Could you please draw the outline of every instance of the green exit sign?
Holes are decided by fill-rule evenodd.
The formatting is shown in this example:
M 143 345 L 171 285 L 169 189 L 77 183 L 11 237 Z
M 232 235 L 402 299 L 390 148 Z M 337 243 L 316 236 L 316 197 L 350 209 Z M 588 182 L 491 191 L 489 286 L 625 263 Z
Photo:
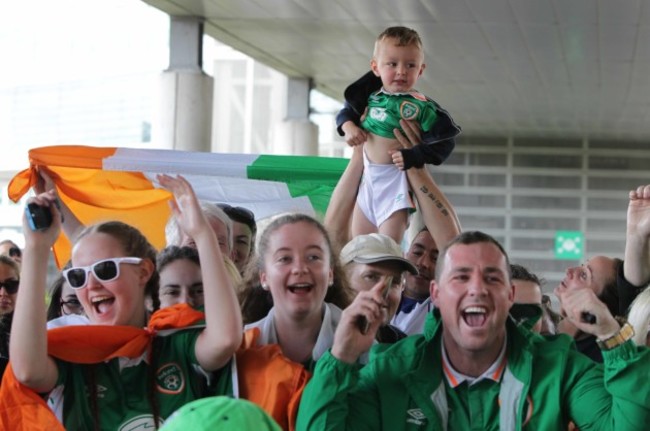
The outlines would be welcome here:
M 555 237 L 555 256 L 557 259 L 578 260 L 582 259 L 584 255 L 584 236 L 582 232 L 578 231 L 557 231 Z

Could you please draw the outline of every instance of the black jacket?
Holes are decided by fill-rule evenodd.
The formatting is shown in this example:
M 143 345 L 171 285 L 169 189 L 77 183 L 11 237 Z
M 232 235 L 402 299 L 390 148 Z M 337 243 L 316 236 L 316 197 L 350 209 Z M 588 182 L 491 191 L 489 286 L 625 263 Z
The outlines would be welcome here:
M 440 165 L 447 159 L 455 147 L 455 137 L 461 132 L 461 128 L 455 123 L 449 114 L 434 101 L 427 97 L 435 106 L 438 117 L 432 129 L 422 135 L 423 143 L 412 148 L 400 150 L 404 160 L 404 170 L 413 167 L 419 168 L 426 164 Z M 344 135 L 341 126 L 348 121 L 352 121 L 360 127 L 360 118 L 367 106 L 368 97 L 382 87 L 381 79 L 371 71 L 346 88 L 344 93 L 345 101 L 344 106 L 336 117 L 337 130 L 340 136 Z

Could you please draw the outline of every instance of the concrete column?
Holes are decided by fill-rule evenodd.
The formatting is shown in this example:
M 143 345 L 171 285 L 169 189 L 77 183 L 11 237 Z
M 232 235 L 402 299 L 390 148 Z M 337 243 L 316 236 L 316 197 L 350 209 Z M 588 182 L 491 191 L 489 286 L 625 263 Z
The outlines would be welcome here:
M 202 52 L 203 22 L 201 18 L 171 17 L 170 34 L 170 61 L 169 68 L 161 73 L 159 94 L 161 98 L 156 105 L 155 119 L 152 132 L 153 141 L 163 148 L 191 151 L 210 151 L 212 118 L 213 78 L 202 72 Z
M 273 136 L 273 153 L 278 154 L 309 155 L 318 155 L 318 126 L 309 120 L 309 95 L 311 88 L 311 84 L 310 79 L 304 78 L 288 78 L 286 88 L 285 109 L 286 115 L 284 119 L 281 123 L 275 125 Z

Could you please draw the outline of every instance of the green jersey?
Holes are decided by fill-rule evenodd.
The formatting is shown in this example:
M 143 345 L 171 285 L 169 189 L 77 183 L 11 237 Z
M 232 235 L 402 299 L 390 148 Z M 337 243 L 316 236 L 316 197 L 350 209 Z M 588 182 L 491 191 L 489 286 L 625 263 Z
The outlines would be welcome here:
M 201 370 L 195 355 L 194 347 L 200 330 L 191 329 L 179 331 L 167 336 L 158 337 L 155 358 L 155 376 L 151 382 L 150 365 L 145 362 L 144 356 L 136 359 L 116 358 L 100 364 L 84 365 L 57 360 L 59 375 L 56 388 L 50 393 L 49 403 L 67 430 L 89 430 L 94 428 L 93 409 L 97 412 L 101 430 L 122 431 L 153 428 L 153 417 L 150 402 L 150 392 L 154 389 L 160 419 L 164 420 L 184 404 L 204 396 L 207 385 L 206 374 Z M 89 395 L 91 390 L 95 390 L 96 408 L 92 408 L 93 399 Z M 217 379 L 224 377 L 229 381 L 229 376 L 220 376 L 221 371 L 211 376 Z
M 410 120 L 414 120 L 418 122 L 423 132 L 427 132 L 431 129 L 437 118 L 436 108 L 433 102 L 429 100 L 423 95 L 415 91 L 407 93 L 388 93 L 383 90 L 380 90 L 371 94 L 368 100 L 368 113 L 362 123 L 362 127 L 369 132 L 390 139 L 395 139 L 393 131 L 396 128 L 402 130 L 399 124 L 400 119 Z

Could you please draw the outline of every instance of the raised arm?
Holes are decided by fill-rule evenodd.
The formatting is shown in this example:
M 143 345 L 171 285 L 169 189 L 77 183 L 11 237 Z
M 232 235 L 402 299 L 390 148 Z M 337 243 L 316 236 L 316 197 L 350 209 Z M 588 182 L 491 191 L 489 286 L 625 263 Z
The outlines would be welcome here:
M 229 361 L 241 342 L 243 325 L 239 306 L 231 279 L 228 274 L 216 235 L 202 212 L 200 205 L 189 182 L 180 176 L 174 178 L 166 175 L 158 175 L 159 183 L 174 194 L 175 200 L 169 201 L 173 216 L 178 221 L 179 225 L 195 242 L 199 255 L 203 280 L 206 327 L 198 337 L 195 347 L 196 357 L 203 370 L 212 371 L 221 368 Z
M 339 246 L 343 246 L 351 239 L 350 224 L 358 190 L 363 171 L 363 146 L 355 146 L 353 149 L 353 154 L 344 172 L 338 182 L 332 194 L 324 219 L 324 224 Z
M 624 268 L 624 274 L 626 279 L 633 285 L 640 287 L 647 285 L 650 280 L 650 185 L 640 186 L 635 190 L 630 191 L 629 196 L 630 201 L 629 203 L 627 217 L 627 229 Z
M 426 167 L 408 169 L 406 173 L 413 192 L 418 202 L 422 218 L 424 223 L 437 245 L 441 247 L 461 232 L 461 225 L 454 208 L 440 189 Z M 395 129 L 395 136 L 404 148 L 409 148 L 420 141 L 420 131 L 417 123 L 401 120 L 400 124 L 407 136 Z M 400 166 L 401 153 L 396 151 L 393 155 L 393 160 Z
M 53 221 L 50 227 L 40 231 L 32 231 L 23 215 L 23 229 L 25 237 L 25 245 L 22 263 L 20 282 L 11 331 L 10 344 L 10 359 L 14 373 L 19 382 L 39 393 L 48 392 L 54 388 L 58 377 L 58 370 L 54 360 L 49 357 L 47 351 L 46 308 L 45 300 L 47 267 L 50 251 L 60 232 L 60 214 L 54 204 L 56 196 L 53 190 L 28 200 L 28 202 L 47 207 L 52 211 Z
M 590 274 L 575 271 L 555 291 L 569 320 L 581 331 L 595 336 L 605 345 L 600 347 L 603 355 L 603 367 L 597 366 L 590 360 L 578 352 L 574 352 L 573 362 L 567 364 L 566 370 L 570 375 L 564 380 L 571 381 L 575 376 L 580 375 L 579 379 L 574 380 L 566 397 L 569 415 L 579 429 L 638 430 L 646 430 L 650 419 L 650 406 L 647 401 L 650 397 L 650 389 L 645 385 L 639 385 L 638 381 L 644 381 L 650 366 L 650 350 L 646 348 L 638 349 L 630 339 L 632 333 L 616 321 L 605 304 L 600 301 L 589 284 L 592 283 Z M 582 318 L 584 311 L 595 316 L 594 323 L 585 323 Z

